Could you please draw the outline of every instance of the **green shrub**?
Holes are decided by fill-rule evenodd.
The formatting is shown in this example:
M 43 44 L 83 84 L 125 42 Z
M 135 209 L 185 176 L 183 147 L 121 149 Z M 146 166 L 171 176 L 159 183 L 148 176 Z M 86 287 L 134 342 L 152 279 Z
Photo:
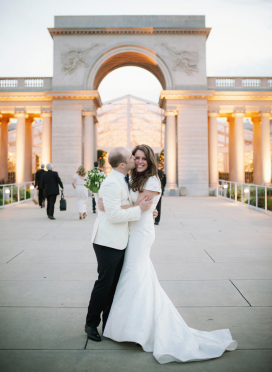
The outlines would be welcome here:
M 22 187 L 21 189 L 20 187 L 19 192 L 20 201 L 23 200 L 25 200 L 25 191 Z
M 30 189 L 26 189 L 26 199 L 32 198 L 31 197 L 31 190 Z
M 259 187 L 257 188 L 258 192 L 257 190 L 258 194 L 258 197 L 264 197 L 265 195 L 265 188 L 263 187 Z

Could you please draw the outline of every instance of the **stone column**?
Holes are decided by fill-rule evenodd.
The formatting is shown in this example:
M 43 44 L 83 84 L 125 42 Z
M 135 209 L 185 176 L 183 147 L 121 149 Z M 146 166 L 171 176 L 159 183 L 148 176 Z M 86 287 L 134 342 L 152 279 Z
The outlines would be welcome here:
M 259 114 L 261 114 L 261 158 L 262 180 L 262 184 L 265 185 L 270 185 L 271 183 L 271 158 L 270 137 L 270 121 L 269 121 L 271 114 L 271 110 L 266 110 L 268 111 L 263 111 Z
M 84 121 L 84 165 L 87 170 L 91 170 L 93 168 L 94 158 L 94 113 L 92 112 L 84 112 L 83 114 L 85 118 Z
M 165 154 L 166 172 L 167 182 L 165 190 L 165 195 L 170 196 L 174 196 L 178 195 L 178 190 L 176 180 L 176 169 L 177 165 L 176 152 L 176 119 L 177 111 L 168 111 L 165 113 L 166 119 L 166 149 Z
M 218 178 L 218 136 L 217 121 L 217 117 L 219 116 L 218 112 L 209 112 L 209 125 L 208 129 L 209 135 L 209 186 L 212 190 L 217 188 Z
M 233 115 L 235 118 L 235 181 L 240 183 L 244 183 L 245 181 L 245 177 L 244 156 L 244 133 L 243 118 L 245 115 L 244 110 L 236 109 Z
M 8 122 L 8 118 L 7 118 L 2 115 L 0 115 L 1 125 L 1 134 L 0 155 L 0 180 L 5 179 L 3 180 L 7 183 L 8 181 Z
M 254 184 L 261 185 L 262 181 L 262 175 L 261 154 L 261 121 L 259 116 L 257 117 L 253 117 L 251 118 L 253 125 L 253 180 Z
M 25 119 L 25 181 L 32 181 L 32 125 L 33 119 L 32 117 Z
M 26 181 L 25 178 L 25 120 L 27 116 L 24 110 L 16 110 L 15 117 L 16 119 L 17 117 L 16 138 L 16 183 L 21 183 Z
M 235 182 L 236 178 L 235 173 L 235 122 L 233 117 L 228 117 L 227 122 L 228 120 L 229 126 L 229 179 L 230 181 Z
M 52 162 L 52 143 L 51 139 L 52 135 L 52 116 L 51 112 L 43 112 L 42 111 L 41 116 L 43 120 L 42 133 L 42 150 L 41 163 L 45 165 Z
M 165 120 L 164 124 L 165 126 L 165 130 L 164 134 L 165 132 L 164 141 L 164 172 L 166 175 L 167 169 L 166 159 L 167 147 L 167 129 L 166 131 L 167 127 L 167 119 L 165 116 L 164 122 Z
M 94 123 L 94 159 L 93 157 L 94 161 L 97 161 L 97 142 L 98 138 L 97 140 L 98 132 L 98 122 Z

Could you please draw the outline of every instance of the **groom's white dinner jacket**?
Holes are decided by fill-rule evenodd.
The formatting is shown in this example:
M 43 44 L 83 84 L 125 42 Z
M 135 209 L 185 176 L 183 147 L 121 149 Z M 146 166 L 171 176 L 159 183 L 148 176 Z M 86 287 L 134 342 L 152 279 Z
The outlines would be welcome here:
M 92 234 L 92 242 L 104 246 L 121 250 L 125 249 L 127 245 L 129 233 L 128 222 L 139 220 L 141 216 L 141 210 L 139 206 L 127 209 L 121 209 L 121 206 L 132 205 L 127 183 L 125 181 L 124 175 L 118 171 L 112 170 L 112 171 L 103 182 L 99 191 L 99 196 L 103 198 L 103 201 L 105 212 L 98 211 L 98 215 L 95 222 Z

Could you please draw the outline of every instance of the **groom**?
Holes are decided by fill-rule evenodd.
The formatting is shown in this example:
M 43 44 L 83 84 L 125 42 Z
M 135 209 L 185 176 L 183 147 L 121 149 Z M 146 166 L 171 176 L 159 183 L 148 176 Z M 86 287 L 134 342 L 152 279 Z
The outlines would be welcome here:
M 102 341 L 97 329 L 101 319 L 100 316 L 102 313 L 102 332 L 103 332 L 107 321 L 116 288 L 122 268 L 125 250 L 128 242 L 129 233 L 128 222 L 139 220 L 142 212 L 149 210 L 153 201 L 142 200 L 139 205 L 128 209 L 121 209 L 121 206 L 132 205 L 128 185 L 128 171 L 135 168 L 134 156 L 128 148 L 118 147 L 111 150 L 109 157 L 109 162 L 113 169 L 112 171 L 103 182 L 99 191 L 99 196 L 103 198 L 105 212 L 99 211 L 98 216 L 95 222 L 92 235 L 92 240 L 98 264 L 98 279 L 94 285 L 89 304 L 86 320 L 85 331 L 90 339 L 97 342 Z

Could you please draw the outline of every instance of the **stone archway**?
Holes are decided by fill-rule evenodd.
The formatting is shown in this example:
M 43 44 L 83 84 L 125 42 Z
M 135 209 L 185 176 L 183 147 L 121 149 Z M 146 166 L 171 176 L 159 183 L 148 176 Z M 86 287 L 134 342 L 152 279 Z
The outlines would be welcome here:
M 142 46 L 130 45 L 122 45 L 110 49 L 101 54 L 91 67 L 87 76 L 85 87 L 86 90 L 97 90 L 101 82 L 106 75 L 118 68 L 128 66 L 136 66 L 145 69 L 154 75 L 160 82 L 164 90 L 169 90 L 173 89 L 173 80 L 170 71 L 162 59 L 155 52 L 148 48 Z
M 166 117 L 165 136 L 165 158 L 168 183 L 166 188 L 167 192 L 177 195 L 179 186 L 188 188 L 188 195 L 208 195 L 208 158 L 207 99 L 212 93 L 207 90 L 206 61 L 206 40 L 211 29 L 205 27 L 205 16 L 75 16 L 73 17 L 55 17 L 55 27 L 49 30 L 54 40 L 54 73 L 52 86 L 52 161 L 59 167 L 65 165 L 65 183 L 69 182 L 77 164 L 84 161 L 87 167 L 91 166 L 97 143 L 97 129 L 96 120 L 97 110 L 102 104 L 99 95 L 99 85 L 106 75 L 119 67 L 132 66 L 144 68 L 157 78 L 163 89 L 160 94 L 160 107 L 165 110 Z M 61 145 L 64 149 L 66 156 L 64 161 Z M 195 150 L 199 143 L 202 150 Z M 70 146 L 72 137 L 74 146 Z M 70 164 L 68 169 L 66 163 Z

